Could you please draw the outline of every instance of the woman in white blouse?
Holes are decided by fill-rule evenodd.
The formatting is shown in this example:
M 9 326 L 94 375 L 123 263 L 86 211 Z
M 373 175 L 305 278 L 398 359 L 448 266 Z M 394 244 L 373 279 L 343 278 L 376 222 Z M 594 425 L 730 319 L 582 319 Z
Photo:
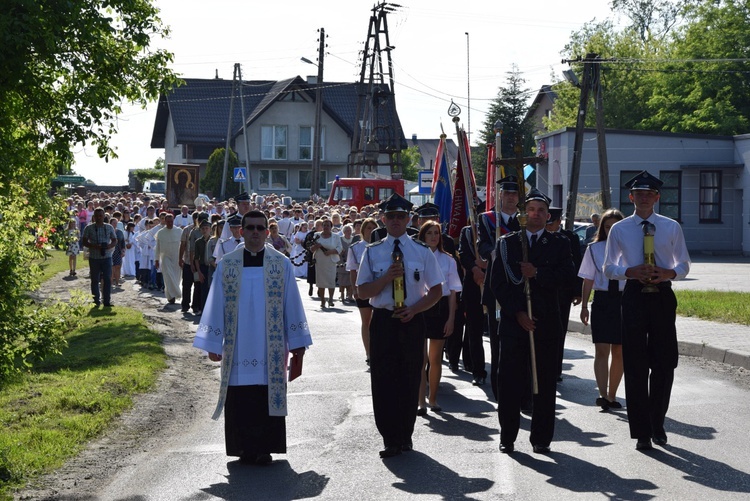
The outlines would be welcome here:
M 436 304 L 424 313 L 426 328 L 425 352 L 418 406 L 418 415 L 422 416 L 426 415 L 427 407 L 425 400 L 427 396 L 427 384 L 429 378 L 429 394 L 428 399 L 429 407 L 434 413 L 442 410 L 437 401 L 437 392 L 441 377 L 443 349 L 446 339 L 453 333 L 455 316 L 457 305 L 457 293 L 463 289 L 457 271 L 457 267 L 455 259 L 443 250 L 440 224 L 434 221 L 427 221 L 421 226 L 418 238 L 422 241 L 432 250 L 445 277 L 442 287 L 442 297 Z M 426 373 L 429 361 L 429 375 Z
M 603 270 L 607 236 L 613 224 L 625 217 L 617 209 L 609 209 L 602 216 L 596 236 L 585 252 L 579 271 L 578 276 L 584 279 L 582 293 L 582 307 L 580 317 L 585 326 L 591 319 L 592 339 L 595 345 L 594 373 L 600 396 L 596 400 L 596 404 L 606 410 L 610 408 L 621 408 L 622 406 L 616 399 L 616 393 L 623 375 L 621 320 L 620 305 L 624 281 L 608 280 L 605 276 Z M 588 300 L 593 288 L 594 294 L 590 315 L 588 308 Z

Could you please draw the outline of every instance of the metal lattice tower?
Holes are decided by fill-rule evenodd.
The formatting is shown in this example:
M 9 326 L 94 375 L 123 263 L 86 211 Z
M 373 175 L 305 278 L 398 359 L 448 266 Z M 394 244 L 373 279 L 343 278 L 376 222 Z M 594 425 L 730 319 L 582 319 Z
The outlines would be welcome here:
M 359 177 L 364 171 L 377 172 L 379 165 L 387 165 L 379 161 L 380 153 L 387 153 L 392 175 L 400 176 L 400 139 L 402 134 L 399 122 L 396 118 L 393 68 L 391 52 L 394 48 L 390 43 L 388 31 L 387 14 L 396 11 L 401 5 L 382 2 L 373 7 L 369 23 L 368 34 L 362 55 L 362 62 L 359 81 L 356 117 L 352 139 L 352 149 L 349 160 L 348 175 L 352 177 Z M 390 101 L 389 107 L 383 106 Z

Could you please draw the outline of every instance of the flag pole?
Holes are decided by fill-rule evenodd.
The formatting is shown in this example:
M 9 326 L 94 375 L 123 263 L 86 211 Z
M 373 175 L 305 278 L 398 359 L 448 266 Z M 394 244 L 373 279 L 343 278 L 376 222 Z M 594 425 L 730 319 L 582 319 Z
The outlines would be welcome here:
M 474 204 L 472 185 L 472 179 L 470 176 L 470 166 L 466 154 L 466 145 L 464 141 L 464 134 L 459 125 L 460 118 L 456 115 L 452 119 L 455 124 L 457 135 L 459 150 L 459 155 L 461 162 L 464 181 L 465 197 L 465 202 L 467 205 L 467 217 L 469 225 L 471 229 L 472 239 L 474 246 L 475 255 L 479 256 L 478 247 L 477 231 L 476 222 L 476 208 Z

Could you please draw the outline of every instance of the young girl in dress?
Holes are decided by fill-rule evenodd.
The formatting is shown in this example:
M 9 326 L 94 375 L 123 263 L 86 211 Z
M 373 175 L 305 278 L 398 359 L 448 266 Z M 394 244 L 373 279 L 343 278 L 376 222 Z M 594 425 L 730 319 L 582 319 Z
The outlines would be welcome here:
M 80 249 L 79 245 L 80 235 L 76 219 L 70 219 L 66 232 L 67 243 L 66 254 L 69 258 L 69 276 L 76 276 L 77 255 L 79 254 Z

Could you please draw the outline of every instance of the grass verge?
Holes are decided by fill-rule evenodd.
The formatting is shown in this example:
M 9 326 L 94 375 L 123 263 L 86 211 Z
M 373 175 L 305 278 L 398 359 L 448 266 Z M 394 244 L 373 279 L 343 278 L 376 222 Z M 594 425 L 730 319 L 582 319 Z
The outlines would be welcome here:
M 677 315 L 700 318 L 706 320 L 724 323 L 735 323 L 745 325 L 750 325 L 750 294 L 739 292 L 709 291 L 675 290 L 678 303 Z
M 13 491 L 22 487 L 32 478 L 62 465 L 66 459 L 78 453 L 88 441 L 100 434 L 113 419 L 132 406 L 134 395 L 152 389 L 160 371 L 166 367 L 166 358 L 159 336 L 149 329 L 141 313 L 133 309 L 116 307 L 112 309 L 92 309 L 83 320 L 83 325 L 68 335 L 69 346 L 61 355 L 51 357 L 36 366 L 28 373 L 0 389 L 0 425 L 3 429 L 0 439 L 0 499 L 9 499 Z
M 42 268 L 42 280 L 43 282 L 57 275 L 58 273 L 69 270 L 69 257 L 66 255 L 64 250 L 52 249 L 46 251 L 47 257 L 34 262 Z M 88 262 L 83 259 L 82 253 L 77 256 L 77 269 L 86 268 L 88 267 Z

